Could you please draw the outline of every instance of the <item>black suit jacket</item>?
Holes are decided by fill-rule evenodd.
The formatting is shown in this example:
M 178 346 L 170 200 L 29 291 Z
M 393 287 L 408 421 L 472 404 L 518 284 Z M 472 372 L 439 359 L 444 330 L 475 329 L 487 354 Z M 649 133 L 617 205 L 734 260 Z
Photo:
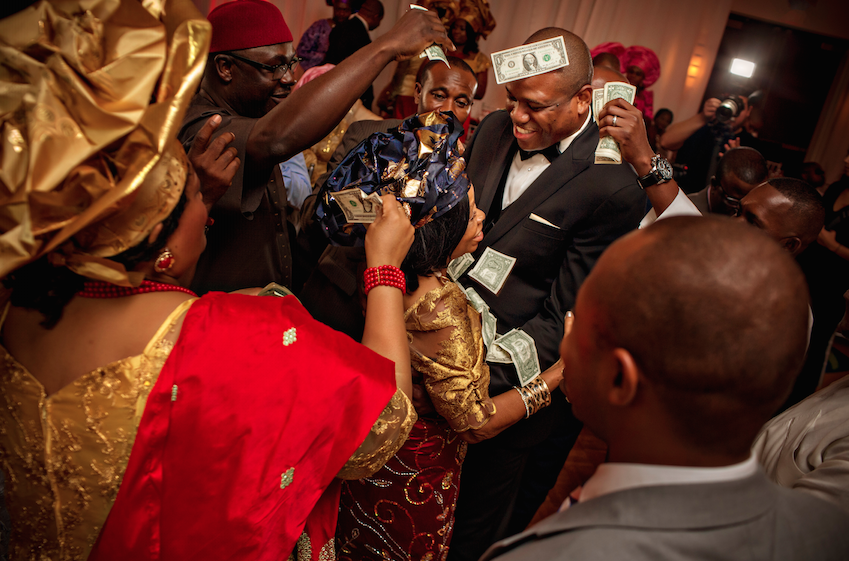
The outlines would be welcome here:
M 460 280 L 464 286 L 473 286 L 487 303 L 498 320 L 498 333 L 503 334 L 513 328 L 521 328 L 534 339 L 543 371 L 557 360 L 559 344 L 562 338 L 565 313 L 573 308 L 578 289 L 605 248 L 620 236 L 638 227 L 645 210 L 645 196 L 636 181 L 636 175 L 629 165 L 594 165 L 594 154 L 598 141 L 598 126 L 592 121 L 565 152 L 561 154 L 516 201 L 503 210 L 473 256 L 478 259 L 488 246 L 517 260 L 499 295 L 494 295 L 466 275 Z M 502 202 L 496 199 L 496 191 L 518 148 L 512 132 L 512 122 L 507 112 L 499 111 L 485 117 L 466 150 L 467 172 L 475 187 L 477 206 L 487 213 Z M 490 394 L 499 395 L 519 382 L 513 365 L 490 363 L 491 375 Z M 556 226 L 549 226 L 531 218 L 532 213 Z
M 325 56 L 324 63 L 337 64 L 363 47 L 371 43 L 371 39 L 366 26 L 358 17 L 353 17 L 336 25 L 330 32 L 328 50 Z M 370 85 L 360 98 L 369 110 L 374 99 L 373 87 Z

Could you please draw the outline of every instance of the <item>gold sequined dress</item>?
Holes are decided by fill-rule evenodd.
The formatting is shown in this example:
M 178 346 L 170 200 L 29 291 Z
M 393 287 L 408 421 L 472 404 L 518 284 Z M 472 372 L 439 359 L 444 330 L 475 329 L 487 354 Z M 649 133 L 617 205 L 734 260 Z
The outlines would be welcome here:
M 177 384 L 167 380 L 164 413 L 149 421 L 153 393 L 174 347 L 182 349 L 185 338 L 212 336 L 209 327 L 188 334 L 193 303 L 220 302 L 214 310 L 229 310 L 254 326 L 259 312 L 269 308 L 269 299 L 220 294 L 184 302 L 170 314 L 140 355 L 118 360 L 88 373 L 51 395 L 46 395 L 42 384 L 0 345 L 0 464 L 6 476 L 6 498 L 12 524 L 10 560 L 83 560 L 92 558 L 116 558 L 104 547 L 104 536 L 111 530 L 112 541 L 128 542 L 132 526 L 168 526 L 158 518 L 140 514 L 155 511 L 154 504 L 135 500 L 125 510 L 141 517 L 137 525 L 115 522 L 115 510 L 122 500 L 118 495 L 125 475 L 131 478 L 133 458 L 154 456 L 147 446 L 136 446 L 146 425 L 170 417 L 169 440 L 180 446 L 174 438 L 181 427 L 191 427 L 212 415 L 192 415 L 189 423 L 180 423 L 176 407 L 187 408 L 200 393 L 187 380 L 181 381 L 178 400 Z M 397 389 L 364 441 L 335 476 L 342 478 L 355 478 L 370 475 L 398 450 L 416 417 L 405 395 Z M 311 319 L 299 305 L 293 312 L 255 329 L 283 333 L 282 353 L 305 352 L 314 355 L 316 349 L 299 351 L 299 345 L 308 345 L 312 329 L 330 330 Z M 303 560 L 333 558 L 333 543 L 327 540 L 310 545 L 310 536 L 304 531 L 291 558 Z M 280 474 L 303 482 L 315 469 L 292 462 L 287 470 L 270 471 L 268 488 L 284 492 Z M 233 505 L 214 497 L 224 482 L 209 469 L 189 473 L 197 486 L 209 485 L 210 502 L 232 509 Z M 271 462 L 272 452 L 251 446 L 249 452 L 261 460 L 251 462 L 247 451 L 233 456 L 232 466 L 245 462 L 250 473 Z M 224 376 L 248 386 L 248 398 L 264 419 L 258 424 L 271 430 L 270 409 L 263 409 L 250 393 L 249 374 L 228 369 Z M 225 396 L 233 405 L 216 408 L 225 426 L 234 426 L 246 410 L 238 405 L 234 397 Z M 222 540 L 221 550 L 245 548 L 253 535 L 241 541 L 222 531 L 216 536 L 204 536 L 204 544 Z M 185 534 L 204 531 L 202 520 L 179 523 Z M 288 377 L 285 388 L 297 388 L 288 370 L 264 373 L 265 378 Z M 246 524 L 235 516 L 227 522 L 233 528 L 246 527 L 259 534 L 259 523 Z M 168 493 L 156 500 L 166 516 L 169 497 L 178 493 Z M 149 548 L 150 539 L 143 532 L 137 536 L 142 552 Z M 162 553 L 180 554 L 163 537 Z M 262 501 L 288 500 L 265 490 Z M 209 504 L 185 504 L 178 507 L 212 510 Z M 221 429 L 213 429 L 212 440 L 227 440 Z M 263 502 L 251 502 L 247 512 L 258 512 Z M 285 513 L 292 505 L 282 509 L 273 501 L 268 509 Z M 251 341 L 250 328 L 243 326 L 237 328 Z M 248 494 L 229 483 L 237 497 Z M 284 450 L 294 447 L 292 440 L 282 443 Z M 203 347 L 197 340 L 188 342 L 191 348 Z M 275 557 L 285 559 L 292 547 Z M 312 379 L 312 365 L 303 371 Z M 188 538 L 187 548 L 199 540 Z M 186 316 L 181 330 L 174 328 Z M 350 415 L 340 422 L 351 424 Z M 297 436 L 309 433 L 305 427 Z M 163 485 L 153 481 L 152 488 Z M 296 326 L 292 317 L 300 317 Z
M 496 410 L 488 394 L 489 379 L 479 315 L 470 305 L 460 288 L 454 282 L 444 281 L 444 286 L 428 292 L 404 313 L 413 368 L 419 374 L 438 414 L 420 415 L 404 446 L 385 466 L 371 477 L 344 482 L 337 531 L 340 560 L 441 560 L 446 559 L 453 529 L 454 514 L 466 444 L 456 433 L 485 425 Z M 438 333 L 448 329 L 450 334 L 435 357 L 425 356 L 414 348 L 414 334 Z

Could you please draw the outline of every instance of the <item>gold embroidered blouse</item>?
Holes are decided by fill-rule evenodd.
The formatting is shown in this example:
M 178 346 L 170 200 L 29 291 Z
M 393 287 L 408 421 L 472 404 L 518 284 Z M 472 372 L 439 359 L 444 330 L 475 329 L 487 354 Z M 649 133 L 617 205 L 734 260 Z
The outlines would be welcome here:
M 87 558 L 113 505 L 126 468 L 148 396 L 179 334 L 175 326 L 195 299 L 180 304 L 158 330 L 141 354 L 113 362 L 84 375 L 48 397 L 42 385 L 0 345 L 0 463 L 6 476 L 6 499 L 12 525 L 9 559 L 14 560 L 83 560 Z M 393 456 L 404 442 L 416 419 L 414 408 L 403 392 L 397 389 L 365 440 L 337 475 L 342 478 L 355 479 L 371 475 Z
M 485 360 L 485 351 L 478 312 L 470 304 L 457 284 L 440 278 L 444 285 L 428 292 L 405 312 L 405 319 L 411 351 L 411 361 L 414 369 L 423 375 L 425 387 L 434 404 L 436 411 L 445 418 L 453 429 L 458 432 L 482 427 L 495 412 L 495 406 L 488 394 L 489 380 L 489 370 Z M 442 343 L 436 357 L 429 357 L 416 350 L 414 343 L 416 334 L 433 332 L 450 329 L 450 334 Z

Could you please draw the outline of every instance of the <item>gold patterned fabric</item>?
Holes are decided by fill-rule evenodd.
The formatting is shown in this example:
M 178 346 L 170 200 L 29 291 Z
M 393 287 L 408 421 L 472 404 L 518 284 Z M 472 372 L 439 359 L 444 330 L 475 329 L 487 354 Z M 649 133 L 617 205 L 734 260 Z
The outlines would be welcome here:
M 347 462 L 341 471 L 337 474 L 338 478 L 348 480 L 360 479 L 374 474 L 403 446 L 417 418 L 414 407 L 402 390 L 398 389 L 373 425 L 365 440 Z
M 82 376 L 48 397 L 42 385 L 0 345 L 0 463 L 6 476 L 6 499 L 12 522 L 10 560 L 83 560 L 87 558 L 114 502 L 129 458 L 148 395 L 153 387 L 178 335 L 175 326 L 194 300 L 188 300 L 179 306 L 159 329 L 140 355 L 116 361 Z
M 414 370 L 423 375 L 425 386 L 437 412 L 458 432 L 482 427 L 495 412 L 495 407 L 488 393 L 489 375 L 478 312 L 474 310 L 459 287 L 454 283 L 440 278 L 445 284 L 440 288 L 428 292 L 405 312 L 405 321 L 411 348 L 411 360 Z M 433 332 L 447 330 L 451 333 L 441 344 L 441 348 L 435 357 L 427 357 L 416 349 L 416 338 L 418 334 Z
M 179 25 L 169 41 L 159 17 L 163 16 L 164 0 L 42 0 L 0 21 L 0 230 L 0 277 L 47 253 L 54 264 L 66 266 L 82 275 L 123 285 L 138 284 L 142 276 L 129 274 L 118 263 L 105 259 L 139 243 L 174 208 L 186 181 L 187 160 L 175 138 L 186 108 L 202 76 L 211 30 L 206 20 L 186 20 Z

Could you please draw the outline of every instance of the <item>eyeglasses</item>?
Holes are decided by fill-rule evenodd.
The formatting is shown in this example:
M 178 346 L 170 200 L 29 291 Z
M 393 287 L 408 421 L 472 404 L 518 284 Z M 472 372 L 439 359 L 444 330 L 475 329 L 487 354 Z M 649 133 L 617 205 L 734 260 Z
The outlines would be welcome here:
M 295 57 L 289 62 L 271 66 L 252 60 L 230 52 L 225 53 L 222 53 L 244 62 L 258 69 L 271 73 L 272 80 L 279 80 L 296 66 L 303 58 Z
M 724 201 L 727 206 L 735 211 L 735 216 L 739 214 L 742 206 L 741 199 L 729 196 L 725 191 L 719 181 L 716 181 L 711 184 L 711 187 L 716 188 L 720 194 Z

